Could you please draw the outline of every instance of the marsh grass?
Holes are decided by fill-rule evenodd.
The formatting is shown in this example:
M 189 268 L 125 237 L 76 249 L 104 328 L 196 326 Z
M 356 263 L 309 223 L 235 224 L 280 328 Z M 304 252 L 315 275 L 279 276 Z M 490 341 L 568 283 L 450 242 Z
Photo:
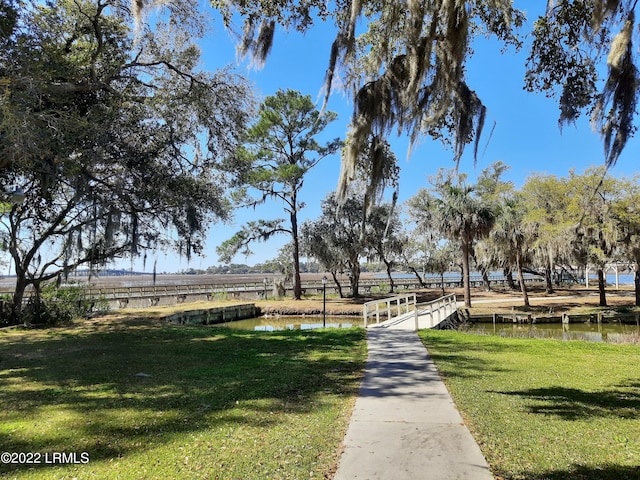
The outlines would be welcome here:
M 449 332 L 421 331 L 420 335 L 434 360 L 463 416 L 479 443 L 496 477 L 500 479 L 549 480 L 615 480 L 640 478 L 640 351 L 637 346 L 527 339 L 510 339 Z
M 247 479 L 282 478 L 326 478 L 335 467 L 367 353 L 364 332 L 360 329 L 313 331 L 247 332 L 201 327 L 174 327 L 141 322 L 127 326 L 125 321 L 108 326 L 87 323 L 83 326 L 24 332 L 17 330 L 0 334 L 0 443 L 7 452 L 88 452 L 89 464 L 63 465 L 0 465 L 0 475 L 23 478 L 239 478 Z

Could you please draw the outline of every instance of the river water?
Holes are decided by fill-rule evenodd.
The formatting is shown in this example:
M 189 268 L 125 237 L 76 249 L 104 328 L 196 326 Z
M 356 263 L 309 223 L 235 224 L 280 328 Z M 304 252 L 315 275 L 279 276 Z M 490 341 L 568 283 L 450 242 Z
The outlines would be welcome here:
M 550 323 L 542 324 L 532 324 L 477 323 L 462 329 L 466 332 L 482 335 L 494 335 L 513 338 L 528 338 L 574 340 L 597 342 L 622 343 L 640 343 L 640 327 L 636 325 L 628 325 L 616 323 L 590 323 L 554 324 Z M 214 326 L 235 329 L 253 331 L 273 331 L 323 329 L 323 317 L 305 317 L 287 316 L 285 317 L 261 317 L 218 324 Z M 360 318 L 326 317 L 325 323 L 327 328 L 347 328 L 362 326 Z
M 323 326 L 323 317 L 302 317 L 289 316 L 285 317 L 263 317 L 216 324 L 215 327 L 222 327 L 242 330 L 259 331 L 305 330 L 316 329 L 321 329 L 325 324 L 327 328 L 350 328 L 356 326 L 362 326 L 361 318 L 327 317 Z

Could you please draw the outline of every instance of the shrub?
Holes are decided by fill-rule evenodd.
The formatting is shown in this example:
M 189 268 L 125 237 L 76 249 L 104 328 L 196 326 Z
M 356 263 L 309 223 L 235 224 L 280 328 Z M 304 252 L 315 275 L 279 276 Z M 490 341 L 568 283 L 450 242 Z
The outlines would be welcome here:
M 84 290 L 78 286 L 70 286 L 58 287 L 54 285 L 48 285 L 41 289 L 40 296 L 34 296 L 30 298 L 22 313 L 22 321 L 26 324 L 41 324 L 54 325 L 68 322 L 75 318 L 87 316 L 91 313 L 96 306 L 96 304 L 101 302 L 85 296 Z

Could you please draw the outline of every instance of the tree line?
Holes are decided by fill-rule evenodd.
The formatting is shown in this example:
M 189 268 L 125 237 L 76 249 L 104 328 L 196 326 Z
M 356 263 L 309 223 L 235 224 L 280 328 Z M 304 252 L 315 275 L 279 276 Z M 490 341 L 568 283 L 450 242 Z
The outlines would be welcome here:
M 465 304 L 471 306 L 469 274 L 473 270 L 482 273 L 486 288 L 490 288 L 489 272 L 502 271 L 513 289 L 520 289 L 525 307 L 530 305 L 524 273 L 544 277 L 546 293 L 553 293 L 556 279 L 590 267 L 597 272 L 600 306 L 606 306 L 606 281 L 604 272 L 607 264 L 619 262 L 633 266 L 635 274 L 636 305 L 640 305 L 640 209 L 640 177 L 618 178 L 611 175 L 604 166 L 587 168 L 582 174 L 572 170 L 566 177 L 533 173 L 519 189 L 503 178 L 508 166 L 501 162 L 496 162 L 481 172 L 475 182 L 470 182 L 467 174 L 454 169 L 441 169 L 429 179 L 429 185 L 421 189 L 402 206 L 394 206 L 392 202 L 377 204 L 367 211 L 364 190 L 353 189 L 342 204 L 337 203 L 335 191 L 322 202 L 322 216 L 302 224 L 302 252 L 317 261 L 322 270 L 330 273 L 342 296 L 338 274 L 348 273 L 352 293 L 357 296 L 360 270 L 362 261 L 377 261 L 386 268 L 392 293 L 394 288 L 392 271 L 411 271 L 422 284 L 426 273 L 443 275 L 451 270 L 461 270 Z
M 468 275 L 470 258 L 484 276 L 489 270 L 502 270 L 509 276 L 513 271 L 517 274 L 524 304 L 528 307 L 529 301 L 523 271 L 544 276 L 547 293 L 553 293 L 553 275 L 593 267 L 597 272 L 601 306 L 606 306 L 605 269 L 607 263 L 622 262 L 635 267 L 636 304 L 640 305 L 640 258 L 637 244 L 640 221 L 637 207 L 640 191 L 639 177 L 617 178 L 609 174 L 605 166 L 587 168 L 582 174 L 572 170 L 565 178 L 552 175 L 532 174 L 519 190 L 501 178 L 508 167 L 501 162 L 496 162 L 482 172 L 475 183 L 470 183 L 466 175 L 452 170 L 441 170 L 431 180 L 431 187 L 420 190 L 408 203 L 408 214 L 416 223 L 416 235 L 426 235 L 442 249 L 444 241 L 458 251 L 465 280 L 465 304 L 470 305 Z

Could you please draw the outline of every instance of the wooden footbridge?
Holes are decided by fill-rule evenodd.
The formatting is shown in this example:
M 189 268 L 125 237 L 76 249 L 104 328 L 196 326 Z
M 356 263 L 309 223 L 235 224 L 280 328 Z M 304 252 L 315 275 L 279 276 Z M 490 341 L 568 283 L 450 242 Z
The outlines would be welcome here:
M 363 306 L 363 316 L 365 328 L 374 325 L 390 328 L 415 330 L 429 328 L 434 328 L 451 318 L 457 311 L 456 294 L 446 295 L 430 302 L 417 303 L 415 293 L 410 294 L 403 294 L 392 297 L 366 302 Z

